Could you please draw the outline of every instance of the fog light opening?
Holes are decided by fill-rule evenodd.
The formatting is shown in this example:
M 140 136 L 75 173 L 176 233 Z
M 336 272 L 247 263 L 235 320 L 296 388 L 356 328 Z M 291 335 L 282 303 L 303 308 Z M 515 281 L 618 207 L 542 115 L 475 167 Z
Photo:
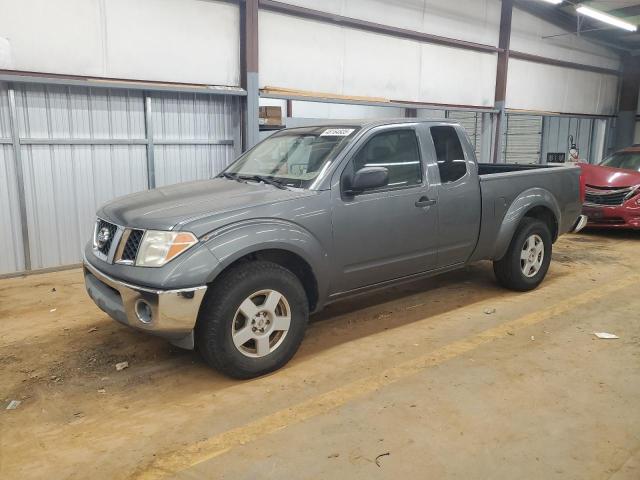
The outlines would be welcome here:
M 152 320 L 152 310 L 150 305 L 146 301 L 142 300 L 138 300 L 135 305 L 135 312 L 138 320 L 145 324 L 149 324 Z

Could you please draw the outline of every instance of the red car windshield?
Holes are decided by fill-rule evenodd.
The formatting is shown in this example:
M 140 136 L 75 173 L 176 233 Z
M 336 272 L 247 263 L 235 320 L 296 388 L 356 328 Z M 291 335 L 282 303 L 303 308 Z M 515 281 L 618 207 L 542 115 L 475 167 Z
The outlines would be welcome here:
M 617 152 L 602 161 L 599 165 L 610 167 L 631 170 L 635 171 L 640 172 L 640 152 Z

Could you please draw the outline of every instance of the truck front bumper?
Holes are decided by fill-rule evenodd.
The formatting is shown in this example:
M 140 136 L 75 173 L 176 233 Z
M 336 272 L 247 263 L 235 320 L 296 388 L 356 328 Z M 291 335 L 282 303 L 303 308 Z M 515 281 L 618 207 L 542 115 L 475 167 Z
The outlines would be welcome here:
M 118 322 L 136 329 L 166 338 L 173 344 L 183 348 L 193 349 L 194 345 L 193 332 L 202 300 L 206 292 L 207 285 L 176 290 L 160 290 L 129 284 L 115 279 L 99 271 L 85 259 L 83 267 L 86 290 L 97 306 Z

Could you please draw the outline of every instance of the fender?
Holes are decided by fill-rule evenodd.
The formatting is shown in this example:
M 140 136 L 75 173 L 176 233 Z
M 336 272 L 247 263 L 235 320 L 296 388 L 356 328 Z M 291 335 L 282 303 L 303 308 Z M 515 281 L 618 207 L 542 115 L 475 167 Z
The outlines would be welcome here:
M 292 252 L 306 261 L 310 266 L 316 278 L 318 288 L 319 300 L 325 298 L 329 282 L 329 256 L 319 240 L 310 232 L 296 223 L 280 219 L 266 218 L 259 218 L 242 221 L 228 225 L 207 234 L 202 238 L 206 246 L 219 262 L 210 273 L 206 283 L 211 282 L 226 268 L 238 259 L 255 252 L 262 250 L 277 249 Z
M 555 217 L 557 226 L 561 225 L 561 211 L 557 201 L 553 195 L 548 190 L 538 187 L 534 187 L 519 194 L 514 200 L 504 216 L 498 230 L 493 257 L 494 260 L 499 260 L 505 255 L 517 228 L 527 212 L 536 207 L 545 207 L 551 211 Z

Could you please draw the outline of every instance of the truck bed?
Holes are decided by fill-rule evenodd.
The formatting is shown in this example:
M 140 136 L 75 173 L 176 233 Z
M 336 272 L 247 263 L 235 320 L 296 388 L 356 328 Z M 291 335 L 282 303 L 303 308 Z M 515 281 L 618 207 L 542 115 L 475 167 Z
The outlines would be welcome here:
M 558 222 L 556 235 L 569 231 L 581 211 L 581 202 L 576 193 L 579 189 L 580 168 L 573 164 L 530 165 L 526 164 L 494 164 L 478 163 L 478 169 L 480 184 L 482 208 L 481 226 L 478 245 L 471 260 L 491 258 L 495 251 L 504 251 L 508 245 L 496 245 L 496 238 L 510 239 L 512 235 L 500 236 L 500 229 L 505 227 L 504 220 L 510 208 L 515 209 L 513 214 L 516 219 L 518 209 L 525 206 L 530 199 L 537 197 L 551 198 L 556 205 L 555 213 Z
M 487 163 L 478 163 L 478 171 L 479 175 L 488 175 L 511 172 L 521 171 L 525 171 L 549 168 L 557 168 L 562 166 L 557 164 L 551 165 L 543 164 L 520 164 L 510 163 L 512 164 L 505 163 L 501 164 Z

